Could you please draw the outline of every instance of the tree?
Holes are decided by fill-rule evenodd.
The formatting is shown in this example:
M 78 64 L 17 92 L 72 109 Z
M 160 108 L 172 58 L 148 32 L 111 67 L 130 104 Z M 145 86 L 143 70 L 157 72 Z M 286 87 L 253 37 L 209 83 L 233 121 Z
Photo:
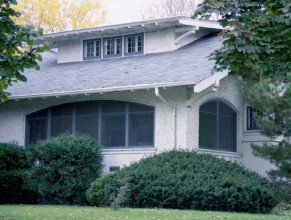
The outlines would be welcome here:
M 246 101 L 264 114 L 257 114 L 256 120 L 261 129 L 262 134 L 272 138 L 277 143 L 258 145 L 252 145 L 255 155 L 269 160 L 278 167 L 269 173 L 271 177 L 291 192 L 290 188 L 291 180 L 291 145 L 290 141 L 291 133 L 291 52 L 291 24 L 290 1 L 286 0 L 261 0 L 257 1 L 247 0 L 242 1 L 236 0 L 205 0 L 199 7 L 194 17 L 201 16 L 206 19 L 213 13 L 219 13 L 221 18 L 217 21 L 225 28 L 221 34 L 223 41 L 222 47 L 214 52 L 210 57 L 216 61 L 215 68 L 218 71 L 227 69 L 229 73 L 237 76 L 241 78 L 239 84 Z
M 64 31 L 81 28 L 97 26 L 104 22 L 105 16 L 105 12 L 101 10 L 103 9 L 99 0 L 79 0 L 75 1 L 67 0 L 49 0 L 51 1 L 43 0 L 19 0 L 17 5 L 13 8 L 22 14 L 15 20 L 18 24 L 35 26 L 33 27 L 38 28 L 42 28 L 45 33 L 53 32 Z
M 26 81 L 26 78 L 23 74 L 24 69 L 29 68 L 34 68 L 39 69 L 37 61 L 41 61 L 41 57 L 39 53 L 45 49 L 45 45 L 34 46 L 33 43 L 35 37 L 39 36 L 43 33 L 28 26 L 17 25 L 13 20 L 14 17 L 18 17 L 21 15 L 14 10 L 13 10 L 11 6 L 16 4 L 16 0 L 0 0 L 0 31 L 1 29 L 0 38 L 0 104 L 7 100 L 9 94 L 6 89 L 14 82 L 21 81 Z
M 198 0 L 164 0 L 158 3 L 154 3 L 145 9 L 143 13 L 142 18 L 146 20 L 151 19 L 165 18 L 169 17 L 178 16 L 189 16 L 193 15 L 198 4 Z

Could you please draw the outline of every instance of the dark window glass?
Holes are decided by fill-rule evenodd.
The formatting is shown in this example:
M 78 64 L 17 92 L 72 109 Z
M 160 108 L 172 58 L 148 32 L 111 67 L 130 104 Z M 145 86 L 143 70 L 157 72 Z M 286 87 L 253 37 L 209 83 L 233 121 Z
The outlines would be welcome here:
M 218 144 L 216 143 L 217 139 L 217 134 L 216 130 L 217 126 L 217 119 L 216 115 L 209 114 L 201 112 L 200 111 L 200 115 L 199 131 L 199 146 L 202 148 L 206 148 L 211 149 Z
M 43 110 L 33 113 L 28 116 L 28 119 L 32 119 L 43 118 L 47 118 L 48 114 L 48 110 L 46 109 L 44 110 Z
M 124 147 L 125 145 L 125 115 L 123 114 L 104 114 L 103 112 L 102 121 L 102 140 L 101 142 L 102 146 L 107 147 Z
M 129 112 L 152 112 L 154 111 L 153 107 L 143 105 L 139 104 L 131 103 L 129 105 Z
M 64 133 L 72 133 L 72 129 L 73 111 L 73 104 L 64 104 L 66 105 L 62 105 L 51 108 L 51 136 L 55 136 Z
M 212 101 L 204 104 L 200 107 L 199 118 L 199 147 L 201 148 L 217 150 L 230 151 L 236 151 L 236 134 L 237 130 L 236 125 L 236 114 L 234 110 L 222 102 L 218 101 Z
M 76 131 L 77 133 L 81 133 L 89 135 L 96 140 L 98 140 L 98 106 L 96 102 L 82 102 L 76 104 Z
M 102 112 L 103 114 L 120 113 L 124 113 L 125 111 L 125 104 L 127 103 L 115 101 L 114 102 L 110 101 L 105 101 L 103 102 L 102 103 Z
M 59 117 L 53 118 L 52 116 L 51 123 L 51 136 L 56 136 L 63 133 L 72 133 L 72 117 Z
M 153 146 L 153 113 L 130 113 L 129 116 L 129 146 Z
M 60 105 L 37 112 L 27 116 L 27 132 L 28 144 L 38 140 L 64 133 L 81 133 L 88 134 L 99 142 L 105 147 L 118 147 L 141 146 L 153 146 L 154 132 L 154 108 L 147 106 L 138 104 L 114 101 L 92 101 L 88 102 L 81 102 L 77 103 Z
M 38 140 L 42 140 L 47 138 L 47 118 L 42 118 L 44 119 L 28 119 L 28 127 L 29 143 L 34 143 L 38 141 Z
M 263 114 L 255 108 L 249 106 L 248 108 L 247 106 L 247 130 L 258 130 L 260 129 L 255 120 L 255 118 L 257 115 L 262 116 Z
M 64 117 L 68 116 L 72 117 L 73 109 L 73 105 L 71 104 L 64 104 L 66 105 L 62 105 L 51 108 L 51 116 L 54 117 Z

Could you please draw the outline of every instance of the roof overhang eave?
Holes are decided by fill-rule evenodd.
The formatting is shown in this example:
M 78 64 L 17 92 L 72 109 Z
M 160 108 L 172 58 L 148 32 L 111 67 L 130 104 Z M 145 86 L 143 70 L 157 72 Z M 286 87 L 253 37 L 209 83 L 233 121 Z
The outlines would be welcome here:
M 43 98 L 43 99 L 53 97 L 57 97 L 57 98 L 66 96 L 87 95 L 87 96 L 91 94 L 100 94 L 112 92 L 132 91 L 139 90 L 148 90 L 157 88 L 167 88 L 171 87 L 188 86 L 193 86 L 197 83 L 193 81 L 187 81 L 183 82 L 179 82 L 163 83 L 148 84 L 140 85 L 136 85 L 120 87 L 116 87 L 100 88 L 96 89 L 80 90 L 65 91 L 61 92 L 46 93 L 42 93 L 27 95 L 10 95 L 9 100 L 19 101 L 20 100 L 28 99 Z
M 67 39 L 84 37 L 88 37 L 96 35 L 110 35 L 123 34 L 130 33 L 134 31 L 136 32 L 151 31 L 157 30 L 163 28 L 167 28 L 171 27 L 175 25 L 188 26 L 192 26 L 206 28 L 216 30 L 223 30 L 222 26 L 215 21 L 208 21 L 204 20 L 192 19 L 188 17 L 178 16 L 180 17 L 175 17 L 145 21 L 114 25 L 102 26 L 91 28 L 80 29 L 55 33 L 47 34 L 43 36 L 36 39 L 37 44 L 41 43 L 45 41 L 49 41 L 53 43 Z

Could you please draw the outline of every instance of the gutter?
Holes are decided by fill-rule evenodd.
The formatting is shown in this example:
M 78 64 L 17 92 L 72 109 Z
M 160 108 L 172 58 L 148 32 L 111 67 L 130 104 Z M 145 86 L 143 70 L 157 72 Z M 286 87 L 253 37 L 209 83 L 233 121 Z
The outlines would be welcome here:
M 150 89 L 154 89 L 157 87 L 174 87 L 192 85 L 194 86 L 197 83 L 193 81 L 185 81 L 183 82 L 173 82 L 165 83 L 147 84 L 137 85 L 118 87 L 98 88 L 99 89 L 78 90 L 65 91 L 61 92 L 49 93 L 41 93 L 29 95 L 11 95 L 9 98 L 9 100 L 32 99 L 35 98 L 42 98 L 55 97 L 80 95 L 97 93 L 102 94 L 108 92 L 115 92 L 126 91 L 135 90 Z

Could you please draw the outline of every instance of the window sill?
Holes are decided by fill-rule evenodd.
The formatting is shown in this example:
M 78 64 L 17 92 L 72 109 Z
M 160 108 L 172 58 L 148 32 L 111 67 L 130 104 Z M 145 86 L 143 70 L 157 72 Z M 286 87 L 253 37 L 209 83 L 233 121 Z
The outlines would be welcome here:
M 158 150 L 156 148 L 152 147 L 141 147 L 137 148 L 112 148 L 102 149 L 102 153 L 103 155 L 118 154 L 139 154 L 150 153 L 154 153 Z
M 218 156 L 228 157 L 237 158 L 241 158 L 243 155 L 241 153 L 235 152 L 221 151 L 217 150 L 203 149 L 199 149 L 196 151 L 203 153 L 207 153 L 212 154 Z

